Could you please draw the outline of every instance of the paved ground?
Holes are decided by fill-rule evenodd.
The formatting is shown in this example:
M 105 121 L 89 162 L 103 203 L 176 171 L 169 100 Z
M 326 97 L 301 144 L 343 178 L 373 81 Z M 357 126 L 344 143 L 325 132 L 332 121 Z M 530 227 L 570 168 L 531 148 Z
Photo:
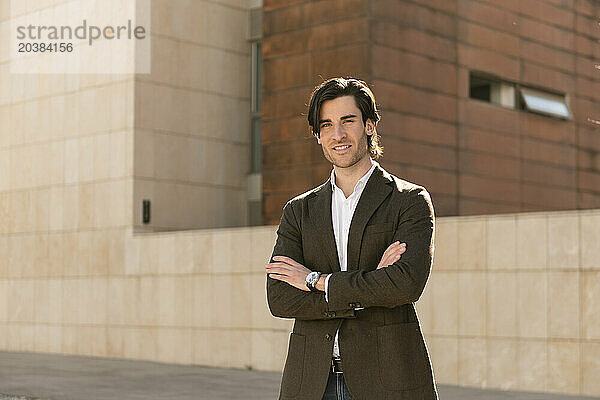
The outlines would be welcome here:
M 221 400 L 276 399 L 280 377 L 279 373 L 175 365 L 141 361 L 117 360 L 113 359 L 28 353 L 0 352 L 0 400 L 89 400 L 135 400 L 139 399 L 150 400 L 168 399 L 185 400 L 200 399 Z M 471 389 L 439 385 L 440 400 L 599 400 L 597 398 Z

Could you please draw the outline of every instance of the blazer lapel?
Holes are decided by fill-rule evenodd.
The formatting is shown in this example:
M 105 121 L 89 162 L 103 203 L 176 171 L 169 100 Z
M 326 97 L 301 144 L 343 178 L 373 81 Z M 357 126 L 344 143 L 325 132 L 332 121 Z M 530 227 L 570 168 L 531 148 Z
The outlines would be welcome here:
M 348 270 L 359 270 L 358 264 L 363 232 L 368 221 L 386 197 L 392 192 L 392 188 L 389 184 L 393 182 L 389 174 L 385 171 L 377 164 L 373 172 L 366 185 L 355 210 L 351 223 L 348 236 L 348 263 L 347 261 Z
M 331 211 L 332 195 L 331 181 L 328 179 L 309 201 L 309 215 L 315 231 L 318 235 L 323 247 L 324 252 L 328 258 L 333 272 L 340 272 L 340 268 L 332 222 L 332 215 Z

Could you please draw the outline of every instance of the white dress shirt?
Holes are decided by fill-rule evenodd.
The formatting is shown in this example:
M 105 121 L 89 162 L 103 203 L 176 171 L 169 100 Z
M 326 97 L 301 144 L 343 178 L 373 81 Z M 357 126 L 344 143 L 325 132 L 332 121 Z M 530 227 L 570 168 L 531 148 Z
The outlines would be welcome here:
M 366 174 L 361 178 L 357 182 L 352 193 L 346 198 L 344 193 L 335 183 L 335 175 L 333 169 L 331 173 L 332 197 L 332 202 L 331 206 L 333 229 L 337 248 L 337 252 L 341 271 L 347 271 L 347 259 L 348 235 L 351 222 L 357 205 L 368 180 L 375 169 L 376 163 L 371 159 L 372 166 Z M 338 332 L 336 332 L 333 351 L 334 356 L 339 357 Z M 331 275 L 330 273 L 325 280 L 325 298 L 328 302 L 328 286 Z

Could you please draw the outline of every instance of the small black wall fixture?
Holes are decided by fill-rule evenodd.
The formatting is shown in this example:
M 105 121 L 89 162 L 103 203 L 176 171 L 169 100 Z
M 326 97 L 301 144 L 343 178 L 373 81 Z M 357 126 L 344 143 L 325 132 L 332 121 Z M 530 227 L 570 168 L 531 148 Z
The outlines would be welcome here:
M 143 200 L 143 223 L 146 224 L 150 223 L 150 200 Z

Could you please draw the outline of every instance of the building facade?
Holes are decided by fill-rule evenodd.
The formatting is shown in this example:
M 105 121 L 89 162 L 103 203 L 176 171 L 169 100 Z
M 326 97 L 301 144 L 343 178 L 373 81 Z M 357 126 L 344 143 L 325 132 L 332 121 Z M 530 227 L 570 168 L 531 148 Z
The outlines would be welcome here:
M 599 2 L 594 0 L 535 0 L 529 1 L 461 0 L 439 1 L 423 0 L 271 1 L 264 4 L 264 93 L 263 168 L 264 222 L 277 223 L 286 200 L 327 180 L 330 168 L 316 142 L 309 134 L 305 115 L 311 90 L 323 80 L 333 76 L 356 76 L 368 82 L 376 95 L 382 119 L 378 128 L 384 148 L 383 166 L 396 175 L 428 187 L 438 216 L 600 208 L 600 47 Z M 562 110 L 566 114 L 548 112 L 540 103 Z

